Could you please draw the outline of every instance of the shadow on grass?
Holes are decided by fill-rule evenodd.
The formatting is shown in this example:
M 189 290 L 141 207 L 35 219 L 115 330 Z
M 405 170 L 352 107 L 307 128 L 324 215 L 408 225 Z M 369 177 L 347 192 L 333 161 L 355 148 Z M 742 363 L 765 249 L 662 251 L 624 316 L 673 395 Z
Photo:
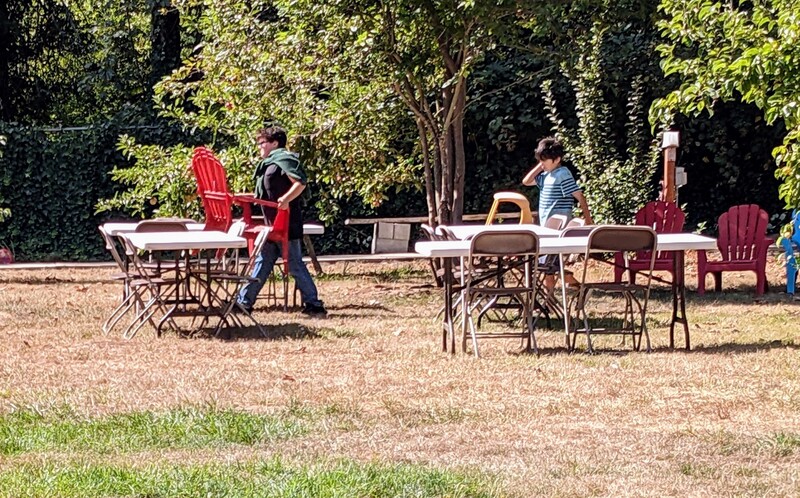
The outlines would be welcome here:
M 214 339 L 236 341 L 248 341 L 252 340 L 265 341 L 272 341 L 289 339 L 292 340 L 299 340 L 320 338 L 324 336 L 318 332 L 317 327 L 309 327 L 305 325 L 297 323 L 286 323 L 277 325 L 265 324 L 262 325 L 266 335 L 264 337 L 256 326 L 236 327 L 238 326 L 223 327 L 220 331 L 219 335 L 215 335 L 215 328 L 205 328 L 195 332 L 191 335 L 198 338 Z
M 687 307 L 693 304 L 706 305 L 742 305 L 765 304 L 791 304 L 800 305 L 800 300 L 796 300 L 794 296 L 784 293 L 784 287 L 771 287 L 769 291 L 763 295 L 756 297 L 754 285 L 741 285 L 737 287 L 724 287 L 721 293 L 707 288 L 705 295 L 700 295 L 696 292 L 696 288 L 687 288 L 686 293 Z M 671 304 L 672 298 L 672 290 L 662 286 L 651 288 L 650 299 L 658 302 Z
M 665 347 L 664 351 L 673 352 L 708 354 L 748 354 L 774 350 L 800 350 L 800 345 L 791 343 L 785 343 L 779 340 L 757 343 L 728 343 L 705 346 L 694 347 L 688 352 L 684 349 L 679 349 L 671 350 Z

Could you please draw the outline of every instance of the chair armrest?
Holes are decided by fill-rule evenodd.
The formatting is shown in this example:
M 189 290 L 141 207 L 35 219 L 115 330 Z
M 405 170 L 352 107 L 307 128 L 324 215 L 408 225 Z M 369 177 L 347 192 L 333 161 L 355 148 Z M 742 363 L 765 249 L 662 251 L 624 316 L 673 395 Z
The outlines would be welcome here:
M 232 195 L 233 201 L 238 204 L 242 205 L 247 204 L 256 204 L 264 206 L 277 208 L 279 203 L 272 201 L 264 200 L 256 198 L 254 193 L 237 193 Z
M 255 204 L 268 207 L 277 208 L 279 204 L 276 202 L 255 198 L 255 194 L 251 193 L 237 193 L 231 195 L 233 203 L 242 206 L 242 217 L 247 225 L 253 225 L 251 204 Z

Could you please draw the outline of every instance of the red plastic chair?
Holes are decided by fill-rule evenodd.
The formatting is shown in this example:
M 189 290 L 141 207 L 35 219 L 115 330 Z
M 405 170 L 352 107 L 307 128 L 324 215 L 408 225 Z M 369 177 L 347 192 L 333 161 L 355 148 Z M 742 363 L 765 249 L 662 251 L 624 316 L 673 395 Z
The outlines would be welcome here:
M 654 229 L 656 233 L 680 233 L 683 229 L 685 215 L 674 202 L 652 201 L 647 204 L 636 213 L 634 224 L 646 226 Z M 638 272 L 648 271 L 650 267 L 650 253 L 646 251 L 639 251 L 630 259 L 626 268 L 623 255 L 619 252 L 615 256 L 615 282 L 621 282 L 625 271 L 629 271 L 629 281 L 633 283 Z M 674 253 L 665 251 L 656 254 L 653 271 L 663 271 L 670 272 L 674 281 Z
M 708 261 L 706 251 L 698 251 L 698 294 L 705 294 L 705 277 L 709 272 L 714 276 L 716 292 L 722 291 L 722 271 L 755 271 L 757 280 L 756 289 L 756 295 L 761 295 L 769 289 L 766 277 L 766 261 L 767 251 L 771 241 L 766 236 L 768 221 L 768 214 L 756 204 L 734 206 L 720 216 L 718 221 L 719 231 L 717 245 L 721 255 L 721 261 Z
M 206 217 L 206 230 L 227 231 L 233 221 L 231 209 L 234 204 L 242 207 L 242 220 L 245 224 L 243 235 L 248 241 L 248 252 L 252 253 L 255 240 L 258 234 L 264 227 L 263 222 L 254 220 L 252 214 L 252 203 L 268 207 L 277 208 L 277 203 L 255 198 L 253 193 L 231 193 L 228 188 L 226 174 L 224 168 L 212 151 L 205 147 L 197 147 L 194 152 L 192 160 L 192 169 L 197 182 L 197 192 L 202 201 Z M 270 233 L 267 239 L 282 243 L 283 239 L 276 239 L 277 235 Z M 285 240 L 288 241 L 288 209 L 285 222 L 287 226 Z M 274 233 L 283 234 L 284 230 L 273 230 Z M 283 245 L 288 248 L 288 243 Z
M 242 221 L 246 224 L 242 236 L 248 240 L 248 252 L 252 254 L 258 233 L 264 229 L 265 224 L 252 220 L 252 204 L 276 209 L 277 213 L 267 239 L 281 244 L 285 280 L 289 273 L 288 253 L 289 221 L 289 210 L 277 210 L 278 204 L 274 202 L 255 198 L 254 194 L 248 193 L 233 194 L 229 191 L 225 169 L 210 149 L 201 146 L 195 149 L 192 160 L 192 169 L 196 178 L 198 196 L 201 198 L 206 216 L 205 230 L 227 231 L 233 222 L 232 209 L 234 204 L 242 207 Z

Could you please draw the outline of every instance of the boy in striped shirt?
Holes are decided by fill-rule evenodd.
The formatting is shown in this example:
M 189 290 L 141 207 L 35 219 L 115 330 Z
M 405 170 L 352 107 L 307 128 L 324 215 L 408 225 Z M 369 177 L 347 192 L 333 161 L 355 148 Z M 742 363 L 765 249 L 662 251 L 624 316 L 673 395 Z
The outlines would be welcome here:
M 540 140 L 535 153 L 537 163 L 525 176 L 522 181 L 524 185 L 529 186 L 536 184 L 540 189 L 538 212 L 540 225 L 545 226 L 548 219 L 556 214 L 565 216 L 567 220 L 572 219 L 572 212 L 574 200 L 578 201 L 586 225 L 592 225 L 593 223 L 586 199 L 567 167 L 562 166 L 563 147 L 556 137 L 548 137 Z M 553 289 L 555 281 L 554 275 L 547 274 L 544 285 L 549 291 Z M 574 283 L 574 278 L 568 278 L 568 283 Z

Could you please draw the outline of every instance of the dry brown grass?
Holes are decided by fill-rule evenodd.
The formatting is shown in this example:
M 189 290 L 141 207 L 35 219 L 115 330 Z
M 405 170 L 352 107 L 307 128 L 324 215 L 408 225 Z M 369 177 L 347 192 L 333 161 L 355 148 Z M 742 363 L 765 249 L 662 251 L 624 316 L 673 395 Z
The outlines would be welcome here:
M 516 340 L 482 342 L 483 359 L 440 353 L 439 327 L 431 319 L 442 300 L 423 273 L 392 282 L 399 264 L 349 265 L 347 278 L 328 278 L 317 283 L 331 315 L 326 320 L 261 309 L 256 316 L 269 327 L 272 336 L 265 340 L 248 330 L 227 341 L 204 337 L 183 338 L 170 333 L 158 339 L 146 328 L 131 342 L 100 333 L 100 324 L 116 303 L 119 289 L 107 280 L 107 270 L 0 271 L 0 399 L 5 410 L 21 406 L 67 405 L 89 415 L 205 404 L 261 412 L 307 409 L 318 428 L 308 435 L 270 447 L 216 451 L 207 458 L 221 460 L 275 454 L 301 459 L 342 456 L 360 460 L 407 461 L 449 468 L 467 468 L 499 474 L 514 495 L 607 496 L 790 496 L 799 494 L 800 434 L 800 363 L 796 335 L 800 307 L 776 288 L 783 283 L 781 267 L 770 265 L 771 295 L 753 300 L 753 275 L 726 276 L 726 294 L 702 298 L 690 293 L 688 307 L 694 351 L 666 349 L 670 305 L 666 291 L 656 292 L 650 321 L 655 353 L 607 352 L 598 355 L 566 354 L 560 330 L 540 331 L 541 357 L 516 353 L 520 345 Z M 780 435 L 795 437 L 787 448 Z M 327 272 L 341 271 L 341 265 L 326 268 Z M 688 282 L 695 283 L 690 262 Z

